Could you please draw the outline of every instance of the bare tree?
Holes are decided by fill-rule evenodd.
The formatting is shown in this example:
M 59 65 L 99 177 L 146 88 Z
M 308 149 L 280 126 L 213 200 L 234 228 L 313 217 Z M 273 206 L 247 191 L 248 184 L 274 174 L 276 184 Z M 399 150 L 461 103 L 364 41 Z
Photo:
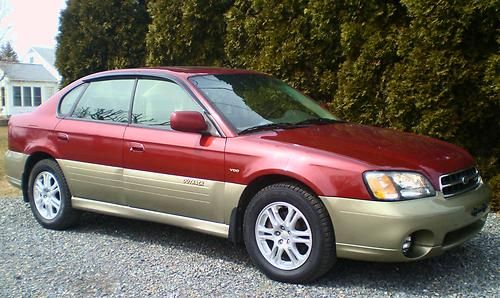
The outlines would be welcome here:
M 1 25 L 2 20 L 9 14 L 9 0 L 0 0 L 0 43 L 3 43 L 4 39 L 10 31 L 11 30 L 11 26 L 9 25 L 5 26 Z

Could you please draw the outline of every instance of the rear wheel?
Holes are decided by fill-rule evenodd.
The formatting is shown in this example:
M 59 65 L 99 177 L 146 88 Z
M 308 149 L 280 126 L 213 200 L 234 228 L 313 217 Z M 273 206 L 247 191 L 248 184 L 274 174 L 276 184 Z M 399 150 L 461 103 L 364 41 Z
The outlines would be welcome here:
M 247 249 L 252 260 L 268 277 L 280 281 L 296 283 L 310 282 L 321 276 L 329 270 L 336 260 L 334 235 L 333 228 L 328 213 L 320 200 L 309 192 L 297 185 L 281 183 L 269 186 L 261 190 L 252 200 L 247 208 L 244 219 L 244 236 Z
M 79 217 L 79 211 L 75 210 L 71 207 L 71 196 L 63 174 L 58 164 L 54 160 L 46 159 L 36 163 L 30 174 L 28 189 L 28 196 L 32 212 L 39 223 L 46 228 L 59 230 L 67 228 L 75 224 Z

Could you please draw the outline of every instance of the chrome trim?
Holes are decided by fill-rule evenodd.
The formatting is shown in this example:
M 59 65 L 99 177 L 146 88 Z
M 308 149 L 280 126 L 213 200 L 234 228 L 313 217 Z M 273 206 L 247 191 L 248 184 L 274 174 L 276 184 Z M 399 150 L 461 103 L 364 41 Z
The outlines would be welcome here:
M 127 218 L 144 220 L 167 224 L 220 237 L 227 238 L 229 230 L 229 225 L 202 220 L 181 216 L 152 211 L 104 202 L 75 197 L 71 197 L 72 208 L 110 215 Z
M 477 168 L 473 167 L 473 168 L 469 168 L 460 170 L 442 175 L 439 178 L 439 182 L 440 190 L 445 198 L 449 198 L 458 195 L 475 189 L 481 185 L 482 181 Z M 450 183 L 443 184 L 443 179 L 449 177 L 449 176 L 467 172 L 472 169 L 473 169 L 474 173 L 470 175 L 465 176 L 460 176 L 460 179 L 468 178 L 466 179 L 470 181 L 475 179 L 475 183 L 468 187 L 458 191 L 449 194 L 445 194 L 444 188 L 452 186 L 457 185 L 463 184 L 462 180 L 455 180 Z

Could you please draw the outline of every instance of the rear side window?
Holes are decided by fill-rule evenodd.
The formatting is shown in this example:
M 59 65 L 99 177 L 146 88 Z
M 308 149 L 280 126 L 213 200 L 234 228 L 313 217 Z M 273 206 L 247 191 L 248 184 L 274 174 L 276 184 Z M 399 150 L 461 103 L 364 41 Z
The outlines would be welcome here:
M 197 104 L 185 90 L 175 83 L 170 81 L 142 79 L 138 81 L 133 106 L 132 119 L 132 123 L 146 125 L 169 127 L 170 116 L 172 112 L 179 111 L 194 111 L 203 112 L 202 108 Z
M 91 82 L 79 101 L 71 117 L 95 120 L 115 122 L 124 123 L 128 123 L 128 115 L 131 97 L 135 81 L 134 79 L 118 79 L 112 80 Z
M 60 104 L 59 109 L 59 115 L 64 116 L 66 116 L 70 114 L 72 108 L 79 97 L 81 93 L 85 88 L 86 84 L 82 84 L 68 92 L 63 98 Z

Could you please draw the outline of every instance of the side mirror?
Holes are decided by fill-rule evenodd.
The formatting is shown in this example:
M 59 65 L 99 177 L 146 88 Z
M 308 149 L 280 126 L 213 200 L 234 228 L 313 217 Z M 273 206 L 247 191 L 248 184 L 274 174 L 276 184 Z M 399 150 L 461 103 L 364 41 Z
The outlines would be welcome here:
M 201 113 L 194 111 L 179 111 L 175 112 L 172 112 L 170 118 L 170 127 L 175 130 L 179 131 L 195 133 L 201 133 L 206 131 L 208 127 L 206 123 L 204 118 Z

